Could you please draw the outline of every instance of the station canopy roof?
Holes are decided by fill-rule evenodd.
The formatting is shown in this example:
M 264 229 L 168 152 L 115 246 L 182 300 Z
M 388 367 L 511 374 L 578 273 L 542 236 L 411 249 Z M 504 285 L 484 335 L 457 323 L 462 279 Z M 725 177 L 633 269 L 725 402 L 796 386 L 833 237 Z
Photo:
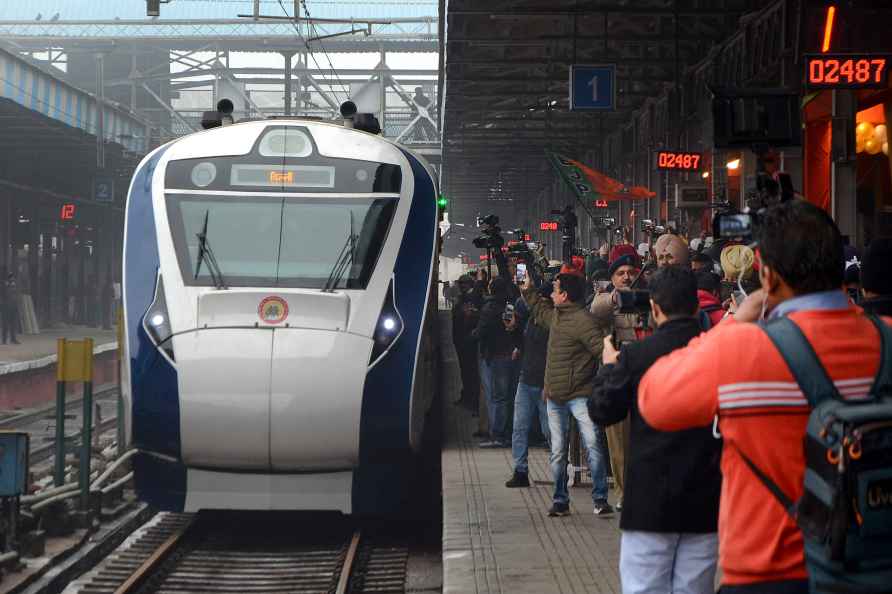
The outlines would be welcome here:
M 225 41 L 226 47 L 234 51 L 265 51 L 265 42 L 281 47 L 281 39 L 295 38 L 293 22 L 281 19 L 295 14 L 295 0 L 260 0 L 259 15 L 275 18 L 257 21 L 238 15 L 253 15 L 254 0 L 174 0 L 160 5 L 160 17 L 146 17 L 146 0 L 35 0 L 31 2 L 5 2 L 0 10 L 0 38 L 25 48 L 52 38 L 89 47 L 91 42 L 104 41 L 110 43 L 122 41 L 155 43 L 155 47 L 171 47 L 182 50 L 203 48 L 207 43 Z M 315 22 L 308 36 L 325 38 L 328 51 L 377 51 L 380 47 L 397 51 L 436 51 L 439 0 L 300 0 L 300 17 L 335 20 L 339 22 Z M 376 21 L 371 35 L 365 34 L 368 20 Z
M 550 149 L 576 159 L 596 146 L 595 139 L 630 121 L 631 114 L 649 98 L 655 98 L 688 66 L 705 59 L 711 47 L 737 31 L 741 16 L 764 7 L 766 0 L 489 0 L 484 4 L 475 0 L 449 0 L 447 12 L 447 34 L 445 42 L 444 189 L 463 216 L 486 208 L 485 199 L 532 199 L 552 178 L 545 152 Z M 569 65 L 616 64 L 616 109 L 597 113 L 569 111 Z

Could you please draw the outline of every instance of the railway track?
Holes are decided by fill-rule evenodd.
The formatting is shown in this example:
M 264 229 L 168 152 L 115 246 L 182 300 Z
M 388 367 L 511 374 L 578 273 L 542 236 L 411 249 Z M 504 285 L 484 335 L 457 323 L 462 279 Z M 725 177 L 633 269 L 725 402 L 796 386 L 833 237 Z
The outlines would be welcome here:
M 178 514 L 159 514 L 93 572 L 68 587 L 64 594 L 133 594 L 198 592 L 207 593 L 286 593 L 319 594 L 404 593 L 409 547 L 393 543 L 375 542 L 374 533 L 367 537 L 339 517 L 324 522 L 307 514 L 249 513 L 202 513 L 196 515 Z
M 16 430 L 27 431 L 31 436 L 30 463 L 35 466 L 50 459 L 54 456 L 55 430 L 55 404 L 17 414 L 0 420 L 0 430 Z M 94 395 L 94 419 L 102 418 L 100 422 L 95 422 L 94 435 L 101 434 L 116 428 L 117 418 L 117 401 L 118 389 L 114 386 L 108 386 L 99 389 Z M 80 428 L 83 402 L 81 397 L 67 399 L 65 408 L 66 426 L 66 450 L 71 451 L 80 443 L 81 435 Z

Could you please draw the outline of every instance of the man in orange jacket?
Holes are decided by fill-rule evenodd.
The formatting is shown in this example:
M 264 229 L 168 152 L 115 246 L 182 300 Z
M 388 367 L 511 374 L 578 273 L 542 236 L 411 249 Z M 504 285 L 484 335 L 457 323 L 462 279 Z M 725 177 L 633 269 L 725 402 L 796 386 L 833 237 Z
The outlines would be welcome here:
M 640 411 L 646 422 L 658 430 L 671 431 L 710 425 L 717 414 L 724 445 L 721 465 L 723 480 L 719 519 L 720 563 L 723 575 L 722 593 L 803 594 L 809 592 L 801 531 L 740 456 L 745 454 L 794 501 L 802 496 L 805 465 L 803 446 L 809 406 L 792 373 L 765 332 L 755 322 L 769 312 L 769 317 L 788 316 L 803 332 L 844 398 L 866 397 L 880 365 L 880 339 L 876 329 L 859 308 L 850 305 L 843 290 L 843 244 L 838 228 L 824 211 L 804 201 L 792 201 L 767 210 L 757 230 L 762 289 L 750 295 L 732 318 L 690 342 L 688 346 L 659 360 L 642 379 L 638 394 Z

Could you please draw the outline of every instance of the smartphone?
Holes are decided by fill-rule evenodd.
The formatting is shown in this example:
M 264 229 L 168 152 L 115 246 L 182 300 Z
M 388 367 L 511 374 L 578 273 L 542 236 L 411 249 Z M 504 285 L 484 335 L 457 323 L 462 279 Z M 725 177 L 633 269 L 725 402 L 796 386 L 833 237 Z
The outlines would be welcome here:
M 516 275 L 515 273 L 516 282 L 520 283 L 524 281 L 526 277 L 527 273 L 527 265 L 524 263 L 518 263 L 516 267 Z
M 746 297 L 746 294 L 742 291 L 738 290 L 734 290 L 732 293 L 735 303 L 739 306 L 742 304 Z
M 502 314 L 502 319 L 506 322 L 511 322 L 514 316 L 515 312 L 515 308 L 513 304 L 507 303 L 505 309 Z

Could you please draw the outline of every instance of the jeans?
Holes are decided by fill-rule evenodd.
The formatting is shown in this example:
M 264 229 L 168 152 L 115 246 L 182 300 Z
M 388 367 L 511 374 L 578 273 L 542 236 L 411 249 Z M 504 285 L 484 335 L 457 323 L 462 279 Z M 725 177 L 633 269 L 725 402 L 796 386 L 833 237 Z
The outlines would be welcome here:
M 586 398 L 580 397 L 560 404 L 549 399 L 547 406 L 551 443 L 550 464 L 555 485 L 553 501 L 558 504 L 568 504 L 569 500 L 567 467 L 568 459 L 568 434 L 570 413 L 576 419 L 584 446 L 586 450 L 593 483 L 592 495 L 593 501 L 607 500 L 606 456 L 598 445 L 598 434 L 603 430 L 594 424 L 589 416 Z
M 17 339 L 16 334 L 18 322 L 17 309 L 16 305 L 9 305 L 5 304 L 0 306 L 0 314 L 2 314 L 2 341 L 4 344 L 8 341 L 15 343 Z
M 691 533 L 662 533 L 642 531 L 623 531 L 621 536 L 620 573 L 623 594 L 712 594 L 715 589 L 715 579 L 718 554 L 718 541 L 716 533 L 695 534 Z
M 514 472 L 528 474 L 528 453 L 529 435 L 532 428 L 533 414 L 537 413 L 542 432 L 546 439 L 549 440 L 549 430 L 546 404 L 541 398 L 542 388 L 525 384 L 522 377 L 518 384 L 514 404 L 514 418 L 512 440 L 512 455 L 514 462 Z
M 480 358 L 480 371 L 481 381 L 486 399 L 489 418 L 489 428 L 490 438 L 494 441 L 506 444 L 510 443 L 510 436 L 507 428 L 508 418 L 508 408 L 515 364 L 511 359 L 494 357 L 490 361 Z

